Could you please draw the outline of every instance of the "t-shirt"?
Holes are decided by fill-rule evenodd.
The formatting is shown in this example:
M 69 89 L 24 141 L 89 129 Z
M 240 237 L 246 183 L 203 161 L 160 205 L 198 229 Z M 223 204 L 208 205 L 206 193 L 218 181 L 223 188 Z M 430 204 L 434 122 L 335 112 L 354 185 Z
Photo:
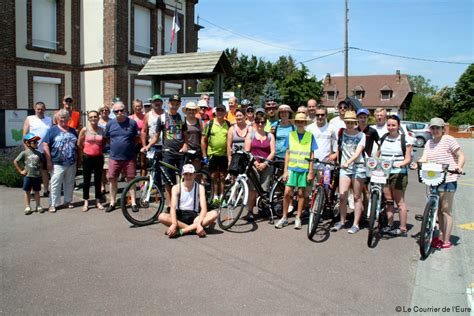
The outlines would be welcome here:
M 389 159 L 391 160 L 393 156 L 393 162 L 402 162 L 405 158 L 403 154 L 401 143 L 401 136 L 400 134 L 395 138 L 387 136 L 384 140 L 380 149 L 381 153 L 380 157 Z M 407 166 L 399 168 L 392 166 L 390 174 L 403 173 L 407 173 Z M 406 138 L 404 143 L 407 143 Z
M 229 111 L 226 116 L 225 118 L 229 123 L 234 124 L 236 120 L 235 115 L 235 114 L 230 111 Z
M 355 135 L 348 135 L 345 129 L 342 135 L 342 139 L 341 148 L 342 146 L 341 164 L 349 160 L 355 153 L 359 146 L 365 147 L 366 141 L 366 137 L 363 132 L 359 132 Z M 362 165 L 358 165 L 355 167 L 357 170 L 357 172 L 363 172 L 366 168 Z M 361 153 L 358 159 L 354 162 L 360 163 L 364 162 L 363 154 Z
M 45 117 L 41 119 L 35 115 L 32 115 L 27 117 L 27 119 L 29 123 L 29 132 L 33 133 L 35 135 L 40 137 L 41 138 L 39 143 L 38 144 L 38 151 L 42 153 L 43 153 L 43 148 L 42 143 L 48 129 L 51 128 L 52 124 L 52 119 L 49 117 Z
M 311 151 L 314 152 L 318 149 L 318 146 L 314 137 L 314 135 L 312 135 L 311 138 Z M 288 167 L 288 170 L 291 170 L 299 172 L 308 172 L 308 170 L 297 167 Z M 289 149 L 289 139 L 290 135 L 288 135 L 285 140 L 284 147 L 288 149 Z M 297 133 L 300 143 L 304 136 L 304 132 L 303 134 Z
M 184 144 L 184 134 L 187 133 L 187 124 L 183 120 L 179 113 L 173 114 L 166 113 L 164 117 L 164 122 L 162 117 L 160 118 L 159 123 L 156 128 L 156 132 L 162 132 L 163 142 L 163 148 L 168 149 L 172 151 L 177 153 L 181 149 Z
M 378 124 L 371 126 L 377 131 L 379 138 L 380 138 L 387 133 L 388 133 L 388 128 L 387 130 L 386 122 L 385 124 L 381 126 L 377 125 Z
M 343 119 L 342 119 L 338 116 L 337 116 L 332 119 L 331 119 L 329 123 L 334 130 L 335 132 L 336 141 L 333 145 L 333 151 L 336 152 L 337 148 L 337 143 L 339 135 L 339 130 L 342 128 L 346 129 L 346 125 Z
M 432 162 L 445 164 L 449 164 L 449 170 L 453 170 L 458 168 L 458 159 L 454 151 L 460 150 L 460 146 L 456 140 L 456 139 L 449 135 L 443 135 L 440 141 L 436 143 L 434 139 L 429 139 L 425 145 L 425 152 L 427 155 L 427 161 Z M 457 181 L 458 175 L 448 173 L 446 178 L 446 182 L 453 182 Z
M 327 123 L 322 127 L 318 127 L 317 123 L 312 123 L 306 127 L 306 131 L 311 132 L 315 138 L 318 148 L 314 152 L 314 158 L 318 158 L 320 161 L 324 161 L 331 154 L 333 146 L 336 142 L 336 134 L 334 129 L 331 125 Z
M 125 117 L 125 121 L 119 122 L 115 119 L 109 121 L 106 126 L 105 132 L 105 136 L 110 139 L 110 158 L 114 160 L 132 160 L 136 159 L 135 142 L 136 138 L 139 133 L 137 123 L 133 120 Z
M 68 130 L 65 132 L 56 125 L 47 131 L 43 142 L 48 144 L 50 152 L 52 163 L 58 165 L 68 166 L 73 165 L 76 161 L 76 154 L 77 146 L 76 146 L 78 134 L 74 128 L 68 127 Z
M 368 125 L 362 132 L 366 135 L 366 145 L 364 149 L 365 153 L 369 157 L 373 155 L 373 152 L 376 152 L 377 148 L 374 149 L 374 145 L 374 143 L 379 141 L 379 137 L 377 131 Z M 359 126 L 357 130 L 361 131 Z M 379 147 L 377 146 L 375 146 L 375 147 Z
M 227 156 L 227 134 L 230 126 L 225 120 L 221 127 L 217 121 L 217 119 L 214 119 L 210 133 L 210 135 L 208 131 L 210 122 L 207 123 L 203 133 L 203 135 L 209 135 L 208 141 L 207 156 L 211 157 L 216 156 L 222 157 L 223 156 Z
M 136 122 L 139 130 L 140 131 L 142 130 L 144 122 L 144 120 L 139 118 L 136 114 L 131 114 L 133 115 L 128 116 Z
M 197 119 L 194 125 L 192 125 L 187 123 L 188 143 L 188 147 L 189 149 L 198 151 L 200 154 L 201 150 L 201 144 L 202 128 L 200 123 Z
M 15 161 L 24 164 L 25 168 L 27 172 L 27 177 L 41 177 L 41 167 L 45 160 L 43 154 L 37 150 L 29 148 L 21 152 L 15 159 Z
M 286 126 L 282 126 L 280 122 L 281 121 L 277 121 L 272 124 L 272 128 L 276 129 L 275 141 L 276 151 L 276 157 L 284 160 L 287 148 L 287 147 L 284 146 L 286 139 L 290 133 L 297 129 L 293 126 L 295 125 L 290 124 Z

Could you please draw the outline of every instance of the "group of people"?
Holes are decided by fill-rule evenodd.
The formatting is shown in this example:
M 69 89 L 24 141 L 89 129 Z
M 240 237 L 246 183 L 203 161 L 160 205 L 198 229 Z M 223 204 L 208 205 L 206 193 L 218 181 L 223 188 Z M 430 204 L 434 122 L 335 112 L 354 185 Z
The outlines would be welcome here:
M 229 98 L 228 109 L 222 103 L 210 108 L 208 95 L 203 95 L 198 103 L 189 102 L 183 107 L 184 119 L 178 112 L 182 100 L 177 94 L 169 98 L 168 110 L 163 110 L 163 100 L 160 95 L 154 95 L 148 107 L 138 100 L 132 102 L 133 113 L 129 115 L 123 102 L 115 99 L 111 107 L 105 105 L 97 111 L 87 111 L 87 125 L 81 128 L 78 112 L 72 110 L 72 96 L 65 96 L 62 109 L 55 113 L 54 121 L 44 115 L 45 103 L 35 103 L 35 114 L 26 118 L 24 126 L 24 141 L 27 148 L 14 161 L 16 168 L 25 178 L 24 183 L 26 214 L 33 212 L 30 206 L 30 191 L 34 191 L 38 211 L 43 212 L 39 202 L 39 193 L 42 181 L 45 195 L 50 197 L 49 212 L 55 212 L 60 203 L 61 189 L 64 193 L 64 206 L 72 208 L 72 196 L 78 160 L 82 163 L 84 176 L 82 212 L 89 209 L 89 187 L 94 173 L 95 206 L 108 212 L 115 210 L 118 181 L 122 174 L 128 182 L 135 177 L 138 162 L 141 175 L 145 175 L 147 163 L 145 152 L 151 150 L 161 152 L 163 161 L 182 170 L 183 182 L 177 184 L 172 171 L 168 177 L 172 182 L 165 185 L 170 211 L 160 215 L 160 221 L 169 226 L 167 233 L 171 238 L 194 231 L 200 236 L 206 235 L 204 228 L 215 221 L 218 213 L 207 209 L 205 191 L 201 184 L 195 183 L 193 173 L 208 164 L 214 194 L 211 204 L 219 205 L 223 195 L 228 168 L 233 152 L 239 148 L 265 159 L 256 159 L 254 165 L 264 190 L 269 191 L 274 170 L 268 162 L 277 159 L 284 161 L 283 179 L 285 183 L 283 215 L 274 227 L 282 228 L 288 225 L 288 213 L 295 188 L 298 192 L 298 203 L 294 227 L 301 230 L 301 217 L 313 179 L 322 176 L 321 166 L 305 158 L 316 158 L 322 161 L 336 161 L 341 167 L 339 181 L 340 219 L 331 229 L 337 231 L 345 227 L 349 192 L 353 194 L 354 221 L 348 232 L 357 234 L 364 209 L 364 197 L 367 191 L 365 159 L 370 156 L 391 158 L 394 162 L 384 193 L 387 203 L 388 225 L 382 232 L 396 236 L 407 236 L 407 211 L 405 193 L 408 181 L 408 168 L 412 160 L 412 141 L 396 115 L 390 115 L 382 108 L 375 110 L 376 125 L 368 126 L 369 110 L 361 108 L 355 112 L 350 103 L 342 100 L 338 105 L 338 115 L 328 122 L 328 110 L 311 99 L 295 113 L 291 107 L 285 104 L 278 105 L 275 100 L 266 100 L 264 108 L 256 108 L 246 99 L 239 103 L 236 97 Z M 435 117 L 430 123 L 433 139 L 427 142 L 421 161 L 449 163 L 451 169 L 463 169 L 464 155 L 455 139 L 444 133 L 444 121 Z M 439 216 L 441 236 L 435 242 L 438 247 L 448 248 L 452 224 L 451 211 L 457 176 L 449 175 L 445 184 L 440 187 L 441 205 Z M 255 215 L 256 190 L 250 186 L 247 220 L 252 221 Z M 102 204 L 102 198 L 107 180 L 110 185 L 110 200 L 106 209 Z M 197 152 L 191 164 L 184 165 L 184 154 L 190 150 Z M 394 227 L 393 216 L 396 205 L 400 215 L 400 226 Z M 132 193 L 132 210 L 139 210 Z

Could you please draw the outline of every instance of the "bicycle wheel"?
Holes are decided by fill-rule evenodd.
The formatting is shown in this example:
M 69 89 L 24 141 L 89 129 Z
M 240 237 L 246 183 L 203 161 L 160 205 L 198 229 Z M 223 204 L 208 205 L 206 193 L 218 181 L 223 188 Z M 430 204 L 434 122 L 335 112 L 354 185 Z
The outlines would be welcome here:
M 378 221 L 377 216 L 377 207 L 379 196 L 378 197 L 378 192 L 374 192 L 371 194 L 370 207 L 370 215 L 369 220 L 368 235 L 367 244 L 369 248 L 374 248 L 376 244 L 375 244 L 374 240 L 377 233 L 378 234 L 381 227 L 380 226 L 380 221 Z
M 307 237 L 311 240 L 316 232 L 319 222 L 322 216 L 324 210 L 325 200 L 324 190 L 322 186 L 317 186 L 314 194 L 310 208 L 308 224 L 307 231 Z
M 200 170 L 195 173 L 195 181 L 203 185 L 204 185 L 206 194 L 206 200 L 209 206 L 211 204 L 213 195 L 211 178 L 209 173 L 205 170 Z
M 427 203 L 424 210 L 423 219 L 421 227 L 419 243 L 421 257 L 424 259 L 428 257 L 431 251 L 431 246 L 436 218 L 436 204 L 434 199 L 430 198 Z
M 149 189 L 151 184 L 149 177 L 137 177 L 128 184 L 124 190 L 121 197 L 121 206 L 123 214 L 130 223 L 137 226 L 143 226 L 153 224 L 157 219 L 158 215 L 163 209 L 165 200 L 164 195 L 160 187 L 154 183 L 150 191 Z M 139 211 L 134 212 L 132 208 L 132 189 L 135 188 L 135 201 Z
M 285 186 L 282 180 L 282 179 L 281 175 L 273 185 L 270 192 L 270 201 L 269 199 L 272 214 L 277 216 L 280 217 L 283 215 L 283 200 L 284 196 Z
M 218 216 L 217 221 L 220 228 L 226 230 L 232 227 L 239 219 L 243 211 L 245 204 L 245 197 L 247 196 L 246 189 L 242 181 L 237 181 L 234 185 L 230 187 L 226 190 L 222 199 L 219 206 L 218 212 Z

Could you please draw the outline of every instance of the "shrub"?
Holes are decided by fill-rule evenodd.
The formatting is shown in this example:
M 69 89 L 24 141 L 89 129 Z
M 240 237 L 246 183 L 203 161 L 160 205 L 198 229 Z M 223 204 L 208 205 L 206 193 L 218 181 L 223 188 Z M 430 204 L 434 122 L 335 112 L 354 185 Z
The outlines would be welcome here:
M 0 150 L 0 184 L 5 185 L 9 187 L 22 187 L 22 177 L 16 170 L 12 162 L 16 157 L 23 149 L 20 145 L 19 147 L 15 147 L 3 149 Z

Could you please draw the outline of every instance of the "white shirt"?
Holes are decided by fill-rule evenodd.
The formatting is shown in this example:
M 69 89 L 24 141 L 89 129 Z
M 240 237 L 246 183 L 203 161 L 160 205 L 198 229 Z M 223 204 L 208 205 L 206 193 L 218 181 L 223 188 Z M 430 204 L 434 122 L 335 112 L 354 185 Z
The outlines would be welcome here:
M 336 141 L 333 145 L 333 151 L 336 152 L 337 150 L 337 143 L 339 132 L 339 131 L 342 127 L 344 130 L 346 127 L 346 125 L 343 119 L 342 119 L 338 116 L 337 116 L 332 119 L 331 119 L 329 123 L 332 127 L 334 131 L 336 139 Z
M 388 131 L 386 123 L 384 125 L 380 126 L 376 124 L 377 125 L 372 125 L 372 126 L 377 132 L 379 136 L 379 138 L 380 138 L 387 133 L 388 133 Z
M 314 153 L 314 157 L 322 161 L 330 155 L 332 147 L 336 141 L 336 134 L 333 128 L 330 124 L 326 123 L 323 127 L 319 127 L 315 121 L 306 127 L 306 131 L 311 132 L 315 138 L 318 148 Z
M 41 138 L 38 145 L 38 151 L 42 153 L 44 152 L 42 142 L 49 128 L 51 128 L 52 124 L 52 119 L 49 117 L 45 117 L 41 119 L 35 115 L 32 115 L 27 117 L 27 119 L 29 123 L 29 132 L 30 132 Z

